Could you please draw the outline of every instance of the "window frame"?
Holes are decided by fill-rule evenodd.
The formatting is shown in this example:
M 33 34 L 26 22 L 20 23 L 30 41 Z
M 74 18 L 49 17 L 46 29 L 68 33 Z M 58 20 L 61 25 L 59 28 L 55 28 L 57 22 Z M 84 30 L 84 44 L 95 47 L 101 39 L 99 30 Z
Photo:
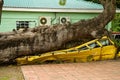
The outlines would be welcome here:
M 89 50 L 89 47 L 86 45 L 83 46 L 75 48 L 79 51 L 82 51 Z M 81 48 L 83 49 L 80 49 Z
M 98 41 L 102 46 L 109 46 L 114 44 L 108 39 L 102 39 Z M 105 40 L 109 42 L 107 43 L 106 41 L 105 44 L 103 44 L 99 41 L 105 41 Z
M 16 27 L 17 29 L 22 28 L 29 28 L 30 22 L 28 21 L 16 21 Z
M 90 47 L 90 49 L 99 48 L 102 46 L 97 41 L 87 44 Z M 95 44 L 95 46 L 94 47 L 91 47 L 90 45 L 92 44 Z M 96 45 L 97 44 L 97 45 Z

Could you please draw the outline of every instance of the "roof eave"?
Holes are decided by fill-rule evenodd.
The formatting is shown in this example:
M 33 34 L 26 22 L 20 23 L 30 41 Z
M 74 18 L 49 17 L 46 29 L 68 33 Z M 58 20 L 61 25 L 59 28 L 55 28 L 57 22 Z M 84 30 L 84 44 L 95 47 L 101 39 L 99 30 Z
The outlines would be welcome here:
M 116 13 L 120 13 L 120 10 L 116 10 Z
M 53 8 L 10 8 L 6 7 L 8 8 L 4 7 L 3 10 L 4 11 L 19 11 L 32 12 L 75 12 L 80 13 L 78 12 L 89 13 L 100 13 L 104 10 L 98 9 L 67 9 L 57 8 L 59 9 Z

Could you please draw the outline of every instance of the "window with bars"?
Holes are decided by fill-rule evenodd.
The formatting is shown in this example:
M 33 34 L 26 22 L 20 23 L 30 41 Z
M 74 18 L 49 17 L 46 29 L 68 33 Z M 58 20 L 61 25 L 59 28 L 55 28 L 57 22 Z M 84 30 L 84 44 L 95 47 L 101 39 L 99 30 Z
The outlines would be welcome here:
M 29 28 L 29 21 L 16 21 L 16 27 L 17 29 L 22 28 Z

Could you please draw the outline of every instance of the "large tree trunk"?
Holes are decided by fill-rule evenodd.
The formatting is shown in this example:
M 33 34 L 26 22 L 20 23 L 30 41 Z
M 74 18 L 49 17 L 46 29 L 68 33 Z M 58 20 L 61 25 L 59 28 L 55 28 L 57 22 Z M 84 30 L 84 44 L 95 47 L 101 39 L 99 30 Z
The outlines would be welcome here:
M 74 24 L 70 24 L 68 21 L 68 24 L 61 25 L 45 26 L 36 27 L 31 29 L 26 29 L 22 31 L 18 30 L 13 30 L 13 32 L 4 33 L 0 33 L 0 63 L 7 63 L 13 61 L 15 58 L 26 55 L 33 55 L 40 54 L 44 52 L 60 49 L 62 45 L 70 41 L 75 40 L 73 41 L 78 40 L 86 38 L 90 39 L 95 38 L 99 38 L 104 35 L 107 35 L 107 33 L 104 27 L 113 19 L 115 12 L 115 4 L 116 0 L 100 0 L 104 7 L 104 9 L 102 13 L 98 16 L 92 19 L 87 20 L 83 20 L 75 23 Z

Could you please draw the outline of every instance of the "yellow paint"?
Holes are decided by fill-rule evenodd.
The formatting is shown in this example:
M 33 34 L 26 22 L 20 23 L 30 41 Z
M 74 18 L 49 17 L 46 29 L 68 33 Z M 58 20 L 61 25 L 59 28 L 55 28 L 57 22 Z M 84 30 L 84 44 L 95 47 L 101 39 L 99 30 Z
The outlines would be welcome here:
M 46 53 L 44 53 L 39 56 L 26 56 L 21 58 L 17 58 L 16 60 L 18 64 L 28 64 L 39 63 L 43 63 L 51 61 L 60 62 L 86 62 L 95 61 L 102 60 L 113 59 L 115 55 L 117 49 L 116 48 L 114 45 L 113 41 L 112 41 L 108 38 L 107 37 L 103 37 L 103 38 L 99 40 L 100 39 L 96 39 L 83 44 L 76 47 L 71 48 L 69 49 L 54 51 Z M 120 53 L 118 55 L 120 58 Z

